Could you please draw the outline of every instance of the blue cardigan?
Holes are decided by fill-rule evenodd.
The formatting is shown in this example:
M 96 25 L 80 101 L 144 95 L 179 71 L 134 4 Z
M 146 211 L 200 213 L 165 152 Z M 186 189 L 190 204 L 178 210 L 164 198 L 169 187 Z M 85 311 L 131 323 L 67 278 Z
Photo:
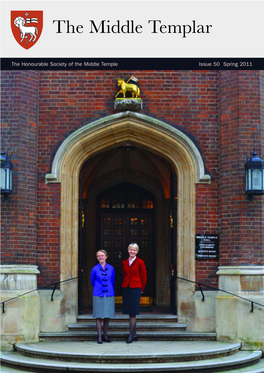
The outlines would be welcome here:
M 106 263 L 105 272 L 104 270 L 100 263 L 99 263 L 92 269 L 91 276 L 91 283 L 94 288 L 93 291 L 93 295 L 95 296 L 104 297 L 105 294 L 106 296 L 107 297 L 114 296 L 115 273 L 114 268 L 110 264 Z

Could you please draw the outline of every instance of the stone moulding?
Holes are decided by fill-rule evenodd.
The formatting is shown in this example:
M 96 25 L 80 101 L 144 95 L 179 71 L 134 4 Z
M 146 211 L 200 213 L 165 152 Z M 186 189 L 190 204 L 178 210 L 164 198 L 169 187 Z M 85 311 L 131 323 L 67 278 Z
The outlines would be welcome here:
M 264 266 L 222 266 L 218 268 L 217 275 L 263 275 L 264 277 Z
M 62 170 L 61 169 L 64 157 L 68 153 L 69 149 L 82 139 L 91 134 L 106 127 L 117 124 L 119 122 L 127 121 L 131 127 L 136 126 L 141 123 L 153 130 L 158 131 L 162 134 L 169 136 L 176 140 L 190 155 L 195 166 L 196 182 L 197 183 L 207 184 L 211 182 L 211 175 L 205 174 L 204 163 L 200 151 L 189 137 L 174 127 L 157 119 L 138 113 L 128 111 L 111 115 L 95 121 L 84 126 L 70 135 L 69 137 L 65 139 L 57 151 L 53 160 L 51 173 L 45 175 L 46 183 L 60 183 Z
M 9 273 L 15 274 L 19 273 L 30 274 L 39 274 L 38 266 L 32 265 L 25 265 L 21 264 L 23 265 L 0 265 L 0 274 Z

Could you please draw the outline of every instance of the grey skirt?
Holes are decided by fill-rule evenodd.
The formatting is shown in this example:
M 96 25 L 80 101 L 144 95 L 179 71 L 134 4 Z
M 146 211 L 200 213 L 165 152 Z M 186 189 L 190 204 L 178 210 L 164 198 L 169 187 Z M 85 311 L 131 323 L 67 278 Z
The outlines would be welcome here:
M 115 317 L 115 297 L 113 296 L 109 297 L 103 296 L 105 297 L 93 296 L 93 317 L 96 318 L 111 318 Z

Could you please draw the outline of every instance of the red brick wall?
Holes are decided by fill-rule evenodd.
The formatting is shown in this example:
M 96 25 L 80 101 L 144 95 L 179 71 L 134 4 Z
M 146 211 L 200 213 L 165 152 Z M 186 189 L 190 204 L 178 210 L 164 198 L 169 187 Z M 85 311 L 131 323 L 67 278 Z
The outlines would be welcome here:
M 247 200 L 244 193 L 245 183 L 244 176 L 245 154 L 249 156 L 254 147 L 254 140 L 258 155 L 263 156 L 263 71 L 237 71 L 233 72 L 227 71 L 220 72 L 219 93 L 220 115 L 220 144 L 221 148 L 220 159 L 220 219 L 221 241 L 221 265 L 237 265 L 264 264 L 263 237 L 263 196 L 257 196 L 251 201 Z M 262 85 L 262 98 L 259 90 Z
M 45 183 L 43 174 L 41 174 L 38 191 L 38 206 L 37 210 L 38 218 L 38 239 L 37 262 L 41 274 L 38 279 L 39 286 L 45 286 L 52 283 L 60 281 L 60 184 L 50 184 L 46 185 Z
M 2 71 L 2 95 L 1 99 L 2 127 L 2 150 L 11 152 L 14 151 L 13 158 L 13 193 L 5 203 L 2 198 L 1 219 L 1 227 L 2 231 L 1 238 L 1 258 L 2 264 L 36 264 L 36 237 L 37 225 L 36 218 L 37 196 L 37 147 L 38 125 L 38 80 L 39 72 L 19 71 L 7 72 L 9 71 Z

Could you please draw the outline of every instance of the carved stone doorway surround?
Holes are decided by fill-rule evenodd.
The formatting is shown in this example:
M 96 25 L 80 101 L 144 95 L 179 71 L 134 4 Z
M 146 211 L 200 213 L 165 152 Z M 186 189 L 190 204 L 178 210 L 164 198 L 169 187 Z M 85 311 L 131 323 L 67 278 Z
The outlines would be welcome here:
M 105 150 L 121 145 L 126 142 L 130 142 L 142 148 L 157 154 L 170 162 L 176 172 L 177 178 L 178 197 L 177 202 L 177 230 L 178 234 L 177 245 L 177 266 L 178 276 L 195 281 L 195 183 L 210 183 L 210 176 L 204 174 L 204 165 L 201 154 L 190 138 L 176 128 L 161 121 L 138 113 L 133 113 L 128 111 L 112 115 L 95 121 L 84 126 L 70 135 L 61 145 L 55 155 L 52 166 L 51 174 L 46 175 L 46 183 L 61 183 L 61 251 L 60 262 L 61 268 L 60 277 L 61 281 L 77 276 L 78 266 L 78 209 L 79 187 L 79 175 L 82 166 L 87 159 Z M 179 320 L 188 320 L 195 313 L 193 296 L 195 289 L 192 283 L 177 281 L 177 299 Z M 65 283 L 60 289 L 65 294 L 66 317 L 66 322 L 72 322 L 77 314 L 77 281 Z

